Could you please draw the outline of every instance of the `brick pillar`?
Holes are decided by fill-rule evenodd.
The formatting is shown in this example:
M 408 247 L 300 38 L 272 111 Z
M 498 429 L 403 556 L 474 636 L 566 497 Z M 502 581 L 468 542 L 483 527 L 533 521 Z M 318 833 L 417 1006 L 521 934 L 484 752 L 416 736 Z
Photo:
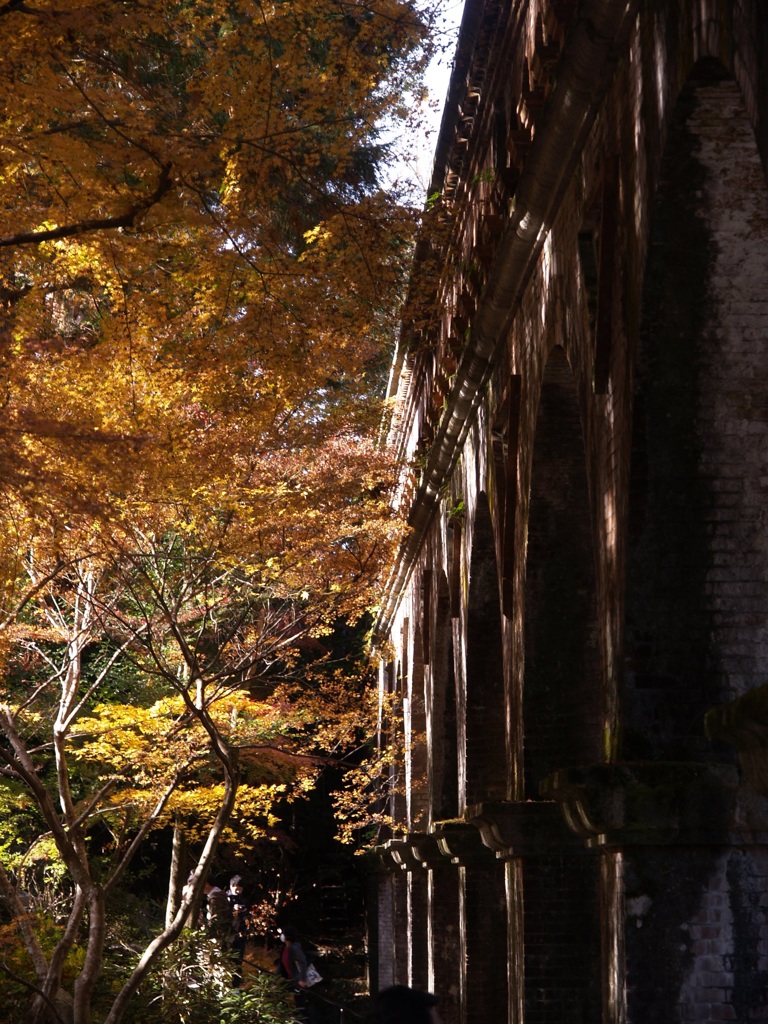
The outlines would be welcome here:
M 408 885 L 410 961 L 409 984 L 418 989 L 429 990 L 428 922 L 428 876 L 425 868 L 417 868 L 408 872 L 407 879 Z
M 392 877 L 391 873 L 381 870 L 371 876 L 373 892 L 369 908 L 369 983 L 371 991 L 375 992 L 394 983 L 394 958 L 389 954 L 394 945 L 394 911 Z
M 507 911 L 505 866 L 482 841 L 479 829 L 473 825 L 458 821 L 440 822 L 435 831 L 442 851 L 458 864 L 459 914 L 459 1024 L 482 1024 L 506 1021 L 508 1012 L 507 976 Z
M 460 951 L 459 869 L 445 859 L 441 862 L 435 861 L 429 869 L 428 878 L 428 921 L 429 989 L 440 998 L 440 1016 L 443 1024 L 460 1024 L 459 1012 L 461 963 Z
M 392 895 L 393 917 L 392 956 L 394 967 L 393 971 L 394 975 L 393 982 L 397 984 L 408 984 L 410 960 L 409 948 L 408 899 L 408 875 L 402 868 L 392 873 Z
M 555 853 L 525 858 L 523 867 L 525 1008 L 525 1024 L 560 1024 L 564 1021 L 573 1021 L 579 1024 L 600 1024 L 601 1016 L 599 898 L 598 873 L 599 863 L 597 854 L 564 855 Z
M 507 930 L 505 873 L 503 862 L 495 861 L 489 851 L 489 856 L 460 867 L 460 873 L 466 966 L 463 999 L 463 1024 L 484 1024 L 506 1021 L 508 1011 L 507 974 Z
M 508 1024 L 524 1024 L 524 930 L 522 889 L 523 885 L 522 872 L 523 863 L 522 858 L 516 857 L 505 860 L 507 915 L 507 940 L 508 952 L 507 973 L 508 997 Z
M 627 1024 L 626 987 L 625 931 L 626 923 L 624 897 L 624 861 L 620 851 L 608 850 L 601 855 L 600 897 L 602 937 L 602 999 L 604 1024 Z

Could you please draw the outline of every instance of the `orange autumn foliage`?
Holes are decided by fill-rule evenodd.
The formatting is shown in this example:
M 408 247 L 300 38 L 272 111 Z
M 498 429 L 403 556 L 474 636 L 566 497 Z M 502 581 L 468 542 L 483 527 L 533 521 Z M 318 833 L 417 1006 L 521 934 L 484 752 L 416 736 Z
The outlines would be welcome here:
M 117 828 L 127 859 L 146 831 L 183 809 L 193 773 L 178 750 L 205 764 L 208 805 L 196 895 L 232 812 L 249 758 L 271 786 L 282 769 L 300 782 L 311 779 L 319 734 L 331 745 L 360 718 L 323 719 L 323 700 L 285 707 L 286 718 L 301 723 L 258 763 L 271 713 L 240 692 L 269 644 L 278 642 L 288 614 L 239 622 L 237 631 L 216 631 L 253 597 L 296 617 L 296 634 L 316 643 L 339 617 L 355 621 L 369 609 L 399 530 L 386 500 L 390 468 L 375 442 L 387 353 L 402 296 L 416 217 L 396 188 L 381 188 L 377 174 L 388 158 L 378 132 L 408 119 L 429 47 L 429 12 L 401 0 L 135 0 L 6 0 L 0 7 L 0 404 L 0 655 L 16 675 L 2 687 L 2 775 L 29 792 L 75 888 L 66 936 L 50 958 L 31 933 L 24 935 L 41 995 L 32 1000 L 32 1019 L 43 1021 L 63 994 L 63 966 L 75 933 L 87 923 L 84 960 L 73 991 L 75 1020 L 89 1024 L 104 952 L 106 891 L 88 858 L 88 820 L 132 806 Z M 132 661 L 137 678 L 161 689 L 131 718 L 130 701 L 112 698 L 113 715 L 83 668 L 83 653 L 94 644 Z M 206 576 L 181 580 L 183 596 L 171 607 L 146 568 L 171 537 L 183 554 L 206 552 Z M 147 973 L 184 925 L 188 905 L 149 944 L 102 1019 L 117 1024 Z M 70 775 L 102 760 L 91 795 L 74 794 Z M 52 774 L 43 773 L 27 741 L 46 730 Z M 135 742 L 149 774 L 133 779 L 122 760 Z M 227 648 L 226 676 L 207 676 L 216 644 Z M 250 735 L 229 728 L 244 702 Z M 303 654 L 297 644 L 281 663 L 293 672 Z M 13 894 L 0 863 L 0 885 L 13 911 Z M 22 670 L 34 658 L 28 693 Z M 269 805 L 244 789 L 240 800 Z M 226 580 L 214 598 L 209 579 Z M 150 756 L 161 737 L 163 756 Z
M 4 43 L 0 70 L 0 264 L 2 403 L 0 478 L 22 505 L 134 516 L 130 503 L 149 507 L 238 487 L 262 488 L 279 455 L 301 451 L 308 462 L 340 428 L 350 436 L 371 426 L 371 399 L 402 287 L 412 229 L 412 212 L 376 184 L 377 124 L 404 114 L 402 98 L 424 62 L 425 24 L 413 7 L 398 0 L 260 3 L 244 0 L 187 3 L 43 0 L 33 7 L 10 2 L 0 7 Z

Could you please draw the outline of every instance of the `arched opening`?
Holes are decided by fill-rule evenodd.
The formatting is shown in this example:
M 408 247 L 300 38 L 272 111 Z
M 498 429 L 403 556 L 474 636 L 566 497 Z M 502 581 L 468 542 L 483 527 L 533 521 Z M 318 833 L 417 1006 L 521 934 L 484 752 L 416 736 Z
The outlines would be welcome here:
M 523 715 L 525 795 L 538 800 L 540 782 L 557 769 L 601 760 L 601 680 L 597 631 L 595 565 L 584 446 L 576 385 L 562 348 L 555 347 L 549 357 L 541 387 L 532 460 L 526 567 Z M 523 941 L 524 1017 L 526 1024 L 548 1024 L 564 1020 L 601 1021 L 599 858 L 556 849 L 522 860 Z
M 410 630 L 410 620 L 406 619 L 403 626 L 402 637 L 401 660 L 396 666 L 393 694 L 395 701 L 384 724 L 392 753 L 390 768 L 390 812 L 394 832 L 407 829 L 407 780 L 408 768 L 407 761 L 409 716 L 408 711 L 408 692 L 410 676 L 408 639 Z
M 428 817 L 427 760 L 424 649 L 421 627 L 417 627 L 414 634 L 413 663 L 409 681 L 407 704 L 406 787 L 407 789 L 407 819 L 409 832 L 427 827 Z
M 537 800 L 541 781 L 556 769 L 598 761 L 601 757 L 601 682 L 596 617 L 595 568 L 583 438 L 575 384 L 563 350 L 557 346 L 550 355 L 542 384 L 533 453 L 526 567 L 524 687 L 523 704 L 525 797 Z
M 507 795 L 506 722 L 501 606 L 494 534 L 487 497 L 482 492 L 478 497 L 472 536 L 466 638 L 466 674 L 464 806 L 505 799 Z
M 428 694 L 425 718 L 427 737 L 427 774 L 429 782 L 429 824 L 455 817 L 458 813 L 458 772 L 456 692 L 450 594 L 446 575 L 441 573 L 437 582 L 437 594 L 428 679 Z

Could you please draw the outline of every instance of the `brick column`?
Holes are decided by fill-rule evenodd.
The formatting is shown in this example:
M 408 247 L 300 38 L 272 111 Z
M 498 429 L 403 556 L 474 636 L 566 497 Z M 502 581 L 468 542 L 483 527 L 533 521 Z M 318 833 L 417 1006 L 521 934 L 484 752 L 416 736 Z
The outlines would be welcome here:
M 484 1024 L 506 1020 L 508 1012 L 506 880 L 504 866 L 484 844 L 476 827 L 462 822 L 442 822 L 436 830 L 441 848 L 459 867 L 460 975 L 460 1024 Z
M 391 871 L 387 870 L 388 863 L 386 857 L 374 855 L 370 858 L 371 868 L 368 877 L 367 927 L 368 935 L 368 982 L 370 991 L 375 992 L 394 983 L 394 961 L 390 954 L 393 947 L 394 923 L 394 909 Z
M 443 858 L 439 861 L 434 861 L 428 872 L 428 988 L 440 998 L 440 1017 L 444 1024 L 460 1024 L 461 977 L 459 883 L 458 868 L 447 859 Z
M 429 990 L 428 921 L 428 874 L 426 869 L 417 867 L 407 873 L 408 889 L 410 963 L 409 984 L 418 989 Z

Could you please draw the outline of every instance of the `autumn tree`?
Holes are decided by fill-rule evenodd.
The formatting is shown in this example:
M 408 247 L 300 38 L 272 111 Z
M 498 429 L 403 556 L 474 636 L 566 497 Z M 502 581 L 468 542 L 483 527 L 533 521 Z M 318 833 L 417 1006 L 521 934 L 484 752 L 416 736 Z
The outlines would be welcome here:
M 338 614 L 354 615 L 363 590 L 375 579 L 379 539 L 368 532 L 356 539 L 351 524 L 345 524 L 342 544 L 359 569 L 342 573 L 353 604 L 347 603 L 335 559 L 317 547 L 317 530 L 295 528 L 258 544 L 245 523 L 223 515 L 202 534 L 127 535 L 105 539 L 102 531 L 73 539 L 72 549 L 30 550 L 27 556 L 28 587 L 8 628 L 8 667 L 0 707 L 0 776 L 25 792 L 35 806 L 40 824 L 27 842 L 52 844 L 73 889 L 65 924 L 51 956 L 44 955 L 34 927 L 1 861 L 18 868 L 35 856 L 11 848 L 0 860 L 0 883 L 18 921 L 36 971 L 37 1017 L 68 1007 L 62 971 L 78 934 L 85 954 L 73 988 L 73 1020 L 88 1021 L 106 946 L 109 900 L 149 831 L 182 821 L 202 846 L 193 888 L 167 918 L 165 927 L 150 941 L 102 1019 L 117 1022 L 162 952 L 178 937 L 210 867 L 217 846 L 233 817 L 255 837 L 268 821 L 275 800 L 307 788 L 328 756 L 349 748 L 365 723 L 365 709 L 325 663 L 323 636 Z M 322 591 L 311 570 L 301 570 L 304 560 L 333 563 L 338 578 L 326 577 Z M 109 834 L 109 841 L 93 844 L 93 829 Z
M 353 623 L 371 606 L 380 569 L 399 533 L 380 480 L 381 467 L 358 435 L 346 441 L 336 434 L 322 446 L 277 454 L 263 462 L 259 488 L 232 487 L 214 503 L 176 508 L 176 528 L 153 534 L 140 526 L 72 513 L 63 525 L 55 515 L 47 529 L 28 539 L 19 577 L 2 610 L 6 671 L 0 708 L 0 776 L 36 807 L 38 825 L 27 825 L 28 846 L 53 848 L 73 891 L 65 928 L 48 956 L 7 872 L 0 871 L 4 894 L 22 933 L 36 971 L 37 1017 L 67 1005 L 62 969 L 78 937 L 85 958 L 73 985 L 73 1020 L 88 1021 L 105 952 L 109 901 L 150 830 L 181 823 L 201 844 L 195 888 L 181 906 L 173 902 L 165 927 L 150 942 L 103 1020 L 117 1021 L 164 949 L 177 938 L 233 815 L 240 829 L 259 834 L 276 798 L 310 785 L 323 761 L 357 742 L 366 723 L 363 702 L 326 663 L 324 638 L 339 618 Z M 20 866 L 20 849 L 10 846 L 0 865 Z M 93 830 L 109 833 L 108 851 L 92 842 Z
M 369 440 L 380 411 L 376 399 L 405 275 L 414 215 L 394 189 L 382 190 L 377 175 L 389 157 L 378 132 L 409 115 L 429 44 L 429 12 L 401 0 L 170 1 L 10 0 L 0 5 L 3 46 L 0 62 L 0 350 L 3 418 L 0 427 L 0 653 L 4 659 L 2 769 L 6 782 L 28 794 L 74 885 L 68 922 L 52 954 L 43 949 L 7 872 L 0 881 L 35 965 L 38 1019 L 56 1015 L 65 955 L 85 933 L 85 958 L 73 991 L 75 1024 L 88 1024 L 104 946 L 106 898 L 148 830 L 165 821 L 206 773 L 213 793 L 197 887 L 243 789 L 244 759 L 262 786 L 281 771 L 297 781 L 311 774 L 321 732 L 334 730 L 305 686 L 303 711 L 284 703 L 280 719 L 248 689 L 265 666 L 290 677 L 301 661 L 300 637 L 317 639 L 338 616 L 358 617 L 372 602 L 377 571 L 387 558 L 395 533 L 386 503 L 387 467 Z M 183 927 L 183 905 L 146 952 L 104 1020 L 116 1023 L 155 956 Z M 112 863 L 94 865 L 87 834 L 98 821 L 113 835 Z M 129 750 L 139 764 L 153 743 L 163 755 L 128 777 Z M 118 676 L 132 684 L 122 696 L 114 691 Z
M 3 368 L 2 485 L 33 507 L 124 511 L 128 498 L 152 503 L 205 486 L 218 493 L 234 478 L 258 483 L 261 459 L 275 449 L 300 448 L 337 428 L 364 429 L 371 417 L 371 379 L 382 371 L 382 352 L 406 269 L 412 214 L 377 185 L 377 171 L 387 156 L 376 137 L 383 120 L 403 118 L 426 51 L 423 13 L 401 0 L 288 2 L 265 5 L 249 0 L 190 2 L 45 1 L 0 6 L 4 42 L 0 88 L 6 90 L 0 118 L 0 296 L 5 316 L 0 341 Z

